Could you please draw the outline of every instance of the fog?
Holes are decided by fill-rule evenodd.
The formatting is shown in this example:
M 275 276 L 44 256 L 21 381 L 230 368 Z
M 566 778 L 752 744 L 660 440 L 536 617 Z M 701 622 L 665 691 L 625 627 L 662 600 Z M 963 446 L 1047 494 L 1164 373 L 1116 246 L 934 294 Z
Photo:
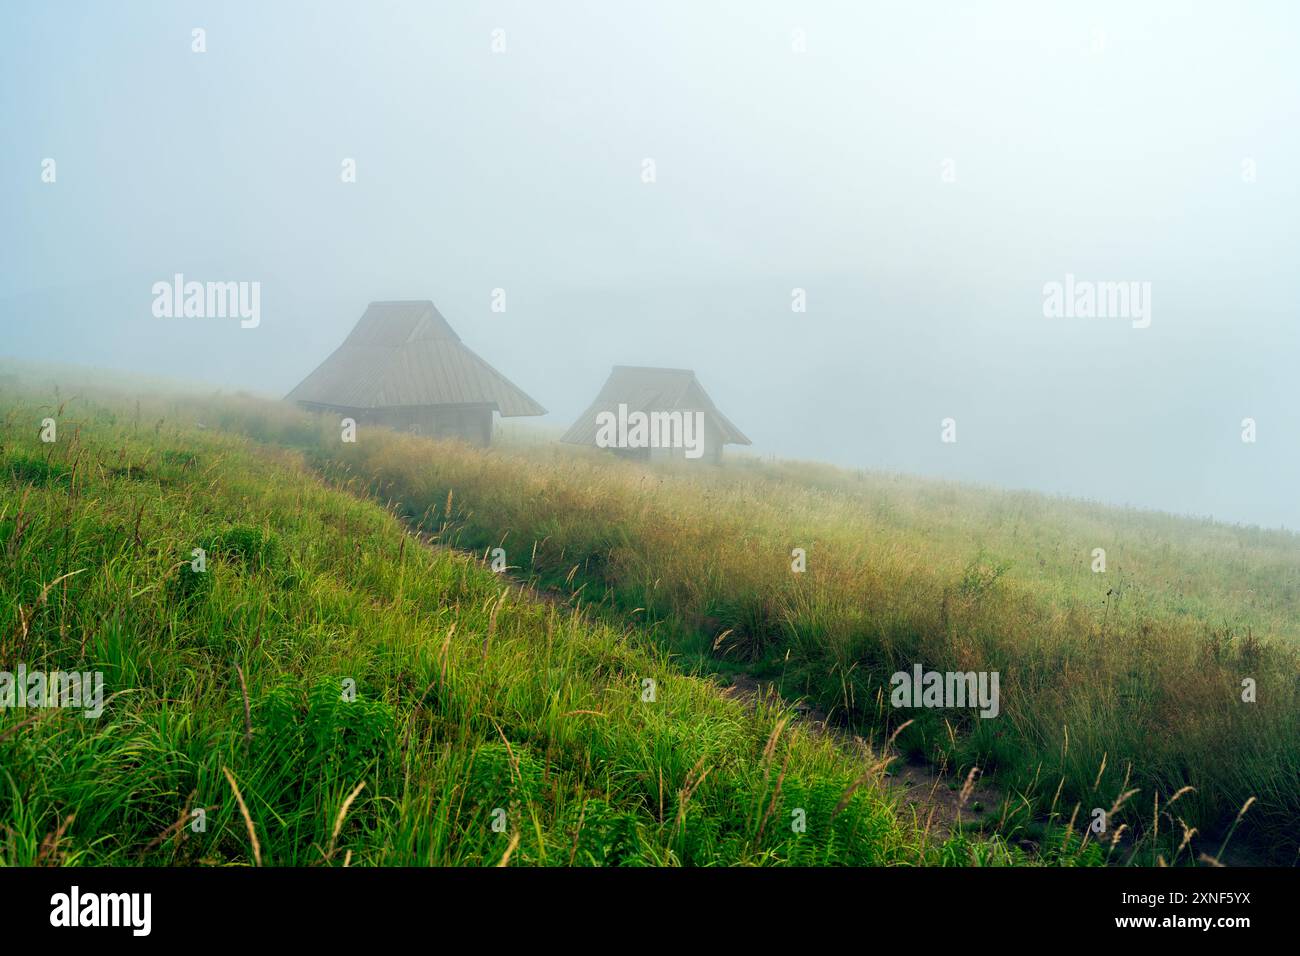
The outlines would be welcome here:
M 715 2 L 599 3 L 23 3 L 0 11 L 0 355 L 21 360 L 75 362 L 282 396 L 336 348 L 372 299 L 431 299 L 469 346 L 550 410 L 539 423 L 563 429 L 589 404 L 614 364 L 692 367 L 717 404 L 754 442 L 753 452 L 974 481 L 1269 526 L 1300 527 L 1300 8 L 1293 3 L 911 4 Z M 190 280 L 260 282 L 260 322 L 154 316 L 152 287 L 180 273 Z M 1045 284 L 1075 281 L 1150 283 L 1149 319 L 1045 316 Z M 955 419 L 957 442 L 941 442 L 942 419 Z M 1256 441 L 1241 440 L 1245 418 L 1256 421 Z

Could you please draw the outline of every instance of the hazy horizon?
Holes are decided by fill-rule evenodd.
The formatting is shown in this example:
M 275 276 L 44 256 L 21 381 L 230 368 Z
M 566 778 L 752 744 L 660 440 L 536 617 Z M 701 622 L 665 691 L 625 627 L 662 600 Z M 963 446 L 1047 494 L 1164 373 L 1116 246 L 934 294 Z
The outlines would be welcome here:
M 753 440 L 753 453 L 959 480 L 1268 527 L 1300 528 L 1300 404 L 1294 379 L 1300 347 L 1300 62 L 1294 57 L 1300 12 L 1280 2 L 1227 11 L 1195 4 L 1099 5 L 1082 14 L 1024 4 L 896 8 L 842 3 L 666 3 L 650 9 L 583 3 L 487 3 L 457 10 L 414 4 L 84 4 L 12 5 L 0 14 L 0 106 L 8 148 L 0 156 L 0 309 L 6 358 L 102 367 L 282 396 L 338 346 L 372 300 L 431 299 L 467 345 L 550 411 L 536 422 L 562 430 L 589 405 L 614 364 L 692 367 L 717 405 Z M 180 272 L 193 281 L 260 283 L 260 322 L 154 316 L 152 287 Z M 1150 283 L 1147 318 L 1046 317 L 1044 286 L 1074 280 Z M 956 419 L 957 442 L 940 441 L 942 419 Z M 1257 441 L 1241 441 L 1244 418 L 1257 422 Z M 794 289 L 806 294 L 806 311 L 792 311 Z

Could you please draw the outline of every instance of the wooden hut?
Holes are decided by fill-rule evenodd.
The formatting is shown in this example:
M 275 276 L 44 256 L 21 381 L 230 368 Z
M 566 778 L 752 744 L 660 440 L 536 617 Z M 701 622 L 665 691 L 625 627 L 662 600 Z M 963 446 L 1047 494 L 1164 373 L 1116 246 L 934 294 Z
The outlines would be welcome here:
M 646 367 L 615 366 L 593 403 L 561 438 L 564 442 L 610 448 L 618 455 L 645 459 L 680 458 L 718 462 L 725 444 L 750 445 L 750 440 L 713 404 L 692 370 Z M 680 442 L 671 440 L 674 429 L 684 438 Z M 641 421 L 647 425 L 639 435 L 635 429 Z M 700 426 L 696 429 L 686 419 L 687 415 Z M 679 421 L 687 427 L 680 430 Z
M 304 408 L 435 437 L 455 437 L 483 447 L 491 442 L 494 411 L 503 417 L 543 415 L 546 410 L 464 345 L 431 301 L 372 302 L 345 341 L 286 397 Z

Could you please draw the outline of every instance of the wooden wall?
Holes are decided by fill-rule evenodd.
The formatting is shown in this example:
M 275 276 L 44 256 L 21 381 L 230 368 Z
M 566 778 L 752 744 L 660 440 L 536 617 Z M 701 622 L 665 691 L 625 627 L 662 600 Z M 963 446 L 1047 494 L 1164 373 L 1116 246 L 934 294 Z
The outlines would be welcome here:
M 360 425 L 373 424 L 434 438 L 457 438 L 473 445 L 484 447 L 490 444 L 493 430 L 493 409 L 489 406 L 413 406 L 362 410 L 334 409 L 315 407 L 315 410 L 331 412 L 344 417 L 353 417 Z

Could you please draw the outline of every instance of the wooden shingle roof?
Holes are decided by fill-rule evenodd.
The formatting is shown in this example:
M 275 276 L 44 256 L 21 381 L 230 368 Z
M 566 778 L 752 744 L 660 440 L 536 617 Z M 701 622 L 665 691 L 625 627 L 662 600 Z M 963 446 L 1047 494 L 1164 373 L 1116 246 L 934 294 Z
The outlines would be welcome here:
M 724 444 L 751 445 L 750 441 L 713 403 L 691 370 L 624 366 L 615 366 L 594 402 L 560 439 L 565 443 L 596 445 L 598 413 L 604 411 L 616 413 L 620 404 L 626 404 L 629 411 L 703 411 L 719 430 Z
M 372 302 L 343 344 L 286 396 L 288 400 L 320 406 L 350 409 L 368 409 L 415 406 L 490 405 L 504 417 L 542 415 L 546 410 L 464 345 L 431 301 Z

